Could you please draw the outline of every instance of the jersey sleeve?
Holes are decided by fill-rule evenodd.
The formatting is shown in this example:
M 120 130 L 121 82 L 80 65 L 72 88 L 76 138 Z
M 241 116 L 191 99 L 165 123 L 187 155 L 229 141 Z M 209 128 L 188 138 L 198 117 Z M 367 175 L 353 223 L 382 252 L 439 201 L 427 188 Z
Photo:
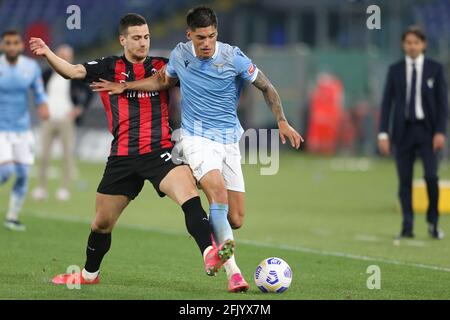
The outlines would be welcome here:
M 34 62 L 35 69 L 35 73 L 33 81 L 31 85 L 32 90 L 34 95 L 36 106 L 37 106 L 43 103 L 46 103 L 48 99 L 45 90 L 42 76 L 42 72 L 38 64 Z
M 82 81 L 89 83 L 100 80 L 98 78 L 107 79 L 108 71 L 108 65 L 110 61 L 110 57 L 102 57 L 104 58 L 94 60 L 92 61 L 86 62 L 82 65 L 85 67 L 86 71 L 86 76 L 84 80 Z
M 254 63 L 237 47 L 234 47 L 234 51 L 233 49 L 234 55 L 234 65 L 239 76 L 243 79 L 250 82 L 254 82 L 258 74 L 258 69 Z
M 178 78 L 178 74 L 177 74 L 175 66 L 176 66 L 177 48 L 175 48 L 171 53 L 167 64 L 166 71 L 167 76 L 168 76 L 171 78 Z

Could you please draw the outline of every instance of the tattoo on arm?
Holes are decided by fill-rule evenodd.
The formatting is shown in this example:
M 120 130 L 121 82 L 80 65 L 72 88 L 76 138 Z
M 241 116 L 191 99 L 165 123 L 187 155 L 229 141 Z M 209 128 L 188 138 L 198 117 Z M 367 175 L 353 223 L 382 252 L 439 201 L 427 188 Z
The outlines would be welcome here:
M 253 85 L 261 91 L 262 91 L 266 103 L 271 110 L 275 117 L 277 122 L 282 121 L 287 121 L 284 114 L 280 97 L 277 91 L 268 78 L 264 74 L 260 69 L 257 76 L 257 77 L 253 83 Z

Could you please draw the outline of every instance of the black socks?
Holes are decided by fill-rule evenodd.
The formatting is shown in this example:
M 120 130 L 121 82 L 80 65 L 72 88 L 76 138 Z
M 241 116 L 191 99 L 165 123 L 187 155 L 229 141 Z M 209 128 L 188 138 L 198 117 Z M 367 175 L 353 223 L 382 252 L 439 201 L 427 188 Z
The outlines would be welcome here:
M 202 209 L 200 198 L 201 197 L 197 196 L 190 199 L 181 205 L 182 209 L 185 214 L 185 221 L 188 232 L 195 240 L 202 254 L 206 248 L 212 245 L 211 237 L 212 231 L 206 212 Z M 100 233 L 91 231 L 88 240 L 86 251 L 86 256 L 85 271 L 92 273 L 98 271 L 103 258 L 110 248 L 111 244 L 111 233 Z
M 92 273 L 98 271 L 103 258 L 105 254 L 109 251 L 111 244 L 111 233 L 104 234 L 91 231 L 90 236 L 89 234 L 88 242 L 86 250 L 86 255 L 87 257 L 85 265 L 85 271 Z
M 202 209 L 200 198 L 201 197 L 197 196 L 190 199 L 181 205 L 182 209 L 185 214 L 185 221 L 187 229 L 189 233 L 195 240 L 202 254 L 207 247 L 212 245 L 211 237 L 212 231 L 206 212 Z

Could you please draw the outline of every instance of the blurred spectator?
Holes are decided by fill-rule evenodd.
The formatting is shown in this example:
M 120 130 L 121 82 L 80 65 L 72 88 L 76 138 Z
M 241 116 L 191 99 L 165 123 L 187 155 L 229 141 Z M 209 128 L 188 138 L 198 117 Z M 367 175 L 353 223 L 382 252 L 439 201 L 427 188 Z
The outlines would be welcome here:
M 75 171 L 75 158 L 74 154 L 75 136 L 75 122 L 87 107 L 92 97 L 92 93 L 88 87 L 82 82 L 77 80 L 68 81 L 50 69 L 43 73 L 44 82 L 49 98 L 49 119 L 43 122 L 41 128 L 42 156 L 39 168 L 39 173 L 38 186 L 34 190 L 32 195 L 35 200 L 45 200 L 48 196 L 47 188 L 48 178 L 48 171 L 51 154 L 51 148 L 55 138 L 60 137 L 63 148 L 63 174 L 62 183 L 56 194 L 57 200 L 66 201 L 70 199 L 70 187 Z M 69 62 L 73 62 L 73 49 L 67 45 L 62 45 L 56 49 L 56 54 L 63 59 Z
M 343 110 L 343 86 L 341 81 L 336 76 L 326 73 L 321 73 L 318 77 L 317 84 L 312 93 L 309 118 L 307 141 L 307 147 L 309 151 L 326 154 L 334 154 L 336 151 L 337 143 L 339 138 L 340 122 Z

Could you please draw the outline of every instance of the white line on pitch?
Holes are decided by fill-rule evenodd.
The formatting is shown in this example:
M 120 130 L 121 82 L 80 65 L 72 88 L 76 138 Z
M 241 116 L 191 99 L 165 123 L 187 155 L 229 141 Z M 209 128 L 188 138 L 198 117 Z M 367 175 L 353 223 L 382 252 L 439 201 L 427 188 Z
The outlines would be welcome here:
M 446 272 L 450 272 L 450 268 L 438 266 L 421 264 L 417 263 L 412 263 L 389 259 L 372 257 L 354 254 L 338 252 L 326 251 L 327 250 L 314 249 L 300 246 L 296 246 L 281 244 L 280 245 L 274 244 L 270 244 L 262 242 L 250 240 L 240 240 L 237 242 L 245 244 L 258 246 L 263 247 L 283 249 L 288 250 L 307 253 L 311 253 L 326 256 L 342 257 L 355 260 L 370 261 L 389 264 L 419 268 Z
M 406 240 L 405 243 L 407 245 L 417 247 L 423 247 L 425 246 L 425 242 L 418 240 Z
M 239 239 L 238 242 L 239 243 L 261 247 L 280 249 L 298 252 L 309 253 L 326 256 L 340 257 L 355 260 L 366 261 L 370 261 L 395 265 L 411 267 L 446 272 L 450 272 L 450 268 L 438 266 L 407 262 L 382 258 L 372 257 L 355 254 L 329 251 L 299 246 L 295 246 L 283 244 L 276 244 L 243 239 Z M 91 219 L 84 218 L 76 216 L 62 216 L 37 212 L 33 212 L 32 215 L 39 218 L 50 219 L 71 222 L 90 223 Z M 156 232 L 161 234 L 176 235 L 186 235 L 186 233 L 172 230 L 170 231 L 131 224 L 122 223 L 117 227 L 138 230 Z
M 377 242 L 381 240 L 378 237 L 370 235 L 364 234 L 357 234 L 359 235 L 355 235 L 355 240 L 369 242 Z

